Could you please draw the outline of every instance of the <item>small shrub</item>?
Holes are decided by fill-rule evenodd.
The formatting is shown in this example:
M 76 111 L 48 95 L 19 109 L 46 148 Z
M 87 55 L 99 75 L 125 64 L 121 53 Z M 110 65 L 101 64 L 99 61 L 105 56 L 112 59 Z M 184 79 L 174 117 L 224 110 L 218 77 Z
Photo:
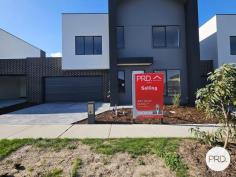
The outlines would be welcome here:
M 181 98 L 181 94 L 174 94 L 173 99 L 172 97 L 172 102 L 175 107 L 179 107 L 180 106 Z
M 226 148 L 229 142 L 235 134 L 234 132 L 236 124 L 236 117 L 233 113 L 233 111 L 236 106 L 236 66 L 233 64 L 226 64 L 212 72 L 208 78 L 210 82 L 205 88 L 198 90 L 196 104 L 198 109 L 202 110 L 208 117 L 212 117 L 218 119 L 224 126 L 221 134 L 224 138 L 224 148 Z M 205 134 L 202 138 L 210 136 Z
M 224 130 L 222 129 L 218 129 L 215 133 L 211 133 L 203 131 L 200 131 L 199 127 L 195 128 L 191 128 L 190 131 L 195 138 L 199 141 L 201 142 L 199 143 L 206 144 L 212 146 L 214 146 L 220 144 L 223 140 L 223 134 Z

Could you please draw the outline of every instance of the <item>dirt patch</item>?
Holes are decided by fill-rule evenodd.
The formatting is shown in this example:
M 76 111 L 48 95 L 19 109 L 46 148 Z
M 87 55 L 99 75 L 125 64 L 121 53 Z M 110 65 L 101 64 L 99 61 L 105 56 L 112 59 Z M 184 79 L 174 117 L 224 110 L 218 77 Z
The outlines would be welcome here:
M 59 170 L 63 170 L 63 176 L 69 176 L 69 175 L 71 171 L 71 167 L 73 162 L 78 156 L 78 150 L 76 149 L 72 150 L 64 149 L 60 151 L 54 151 L 51 149 L 43 149 L 31 146 L 25 146 L 14 153 L 2 161 L 0 163 L 0 175 L 19 177 L 27 176 L 37 177 L 42 176 L 56 169 Z
M 158 124 L 162 123 L 167 124 L 205 124 L 207 123 L 214 124 L 219 122 L 213 119 L 207 119 L 205 115 L 194 107 L 186 107 L 188 106 L 176 108 L 172 106 L 165 106 L 164 111 L 164 115 L 163 122 L 160 122 L 162 121 L 157 119 L 139 120 L 133 120 L 132 109 L 119 109 L 118 112 L 118 116 L 115 115 L 113 111 L 108 111 L 103 113 L 99 115 L 97 115 L 96 120 L 97 123 L 108 124 L 112 123 L 129 124 L 135 123 L 154 124 Z M 86 123 L 86 121 L 82 121 L 84 122 L 79 122 L 82 123 Z
M 205 161 L 205 157 L 207 153 L 211 148 L 209 146 L 198 143 L 195 142 L 197 141 L 189 140 L 184 140 L 180 146 L 179 151 L 180 154 L 183 158 L 184 162 L 188 165 L 189 169 L 189 174 L 194 177 L 196 176 L 201 177 L 235 177 L 236 175 L 236 145 L 232 143 L 229 147 L 229 152 L 231 156 L 231 163 L 230 165 L 225 171 L 221 172 L 214 172 L 210 170 L 207 166 Z
M 130 155 L 126 153 L 120 153 L 113 156 L 98 154 L 91 150 L 90 151 L 90 147 L 79 142 L 77 142 L 73 145 L 77 148 L 71 149 L 66 148 L 59 151 L 55 151 L 48 149 L 43 149 L 32 146 L 26 146 L 20 149 L 9 156 L 0 162 L 0 176 L 10 177 L 39 177 L 43 176 L 49 172 L 55 170 L 63 170 L 61 176 L 65 177 L 69 177 L 71 173 L 73 162 L 79 157 L 83 163 L 78 171 L 78 176 L 85 177 L 98 177 L 102 176 L 121 177 L 128 177 L 132 176 L 136 177 L 147 176 L 152 177 L 156 176 L 163 177 L 172 177 L 176 175 L 168 169 L 165 165 L 163 161 L 155 156 L 151 155 L 147 155 L 134 158 Z

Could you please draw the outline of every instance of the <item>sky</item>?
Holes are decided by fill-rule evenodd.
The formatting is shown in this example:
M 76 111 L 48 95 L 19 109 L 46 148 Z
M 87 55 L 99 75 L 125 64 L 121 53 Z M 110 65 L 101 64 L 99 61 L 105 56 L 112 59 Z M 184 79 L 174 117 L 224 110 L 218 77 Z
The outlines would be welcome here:
M 40 48 L 46 52 L 48 56 L 59 56 L 61 53 L 62 40 L 61 42 L 62 35 L 61 32 L 61 13 L 85 13 L 94 12 L 99 13 L 108 11 L 107 0 L 0 0 L 0 28 L 1 28 L 22 39 Z M 236 0 L 199 0 L 199 25 L 203 24 L 216 14 L 232 13 L 236 13 Z

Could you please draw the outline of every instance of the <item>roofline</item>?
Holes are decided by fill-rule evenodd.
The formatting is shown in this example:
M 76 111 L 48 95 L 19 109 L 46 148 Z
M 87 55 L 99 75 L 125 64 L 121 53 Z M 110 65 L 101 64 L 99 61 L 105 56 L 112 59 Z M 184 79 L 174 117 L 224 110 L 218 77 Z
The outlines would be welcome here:
M 223 15 L 221 16 L 226 15 L 236 15 L 236 14 L 232 14 L 234 13 L 230 14 L 217 14 L 214 16 L 220 16 Z
M 5 30 L 1 28 L 0 29 L 1 30 L 14 37 L 20 40 L 33 47 L 45 53 L 46 53 L 46 52 L 38 47 L 37 47 L 22 39 L 16 36 Z
M 99 14 L 103 15 L 101 14 L 110 14 L 108 13 L 62 13 L 62 15 L 66 15 L 69 14 L 67 15 L 73 14 L 71 15 L 76 14 L 74 15 L 79 14 L 84 15 L 91 14 L 95 14 L 99 15 Z

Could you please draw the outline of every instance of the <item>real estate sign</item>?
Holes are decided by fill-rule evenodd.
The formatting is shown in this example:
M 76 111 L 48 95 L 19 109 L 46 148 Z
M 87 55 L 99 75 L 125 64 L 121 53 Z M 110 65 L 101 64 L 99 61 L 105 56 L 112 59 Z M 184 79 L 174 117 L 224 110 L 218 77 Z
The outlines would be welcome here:
M 164 74 L 162 73 L 147 73 L 143 74 L 136 74 L 134 75 L 133 90 L 134 94 L 133 95 L 133 115 L 135 119 L 156 118 L 162 118 L 163 116 L 164 93 Z

